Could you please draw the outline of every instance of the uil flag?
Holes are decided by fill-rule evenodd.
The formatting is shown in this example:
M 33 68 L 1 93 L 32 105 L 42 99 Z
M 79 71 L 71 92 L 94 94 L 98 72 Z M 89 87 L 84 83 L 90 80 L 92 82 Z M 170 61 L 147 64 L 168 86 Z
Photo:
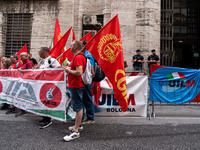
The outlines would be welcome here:
M 57 17 L 56 20 L 54 33 L 54 37 L 53 35 L 50 48 L 50 51 L 57 43 L 62 37 L 59 24 Z
M 80 39 L 80 41 L 87 40 L 85 41 L 90 41 L 90 40 L 92 37 L 92 32 L 93 30 L 90 31 L 90 32 L 85 35 L 85 36 Z
M 28 53 L 27 46 L 27 44 L 26 44 L 15 54 L 17 54 L 19 58 L 17 59 L 20 60 L 20 54 L 24 52 Z
M 64 48 L 68 39 L 69 35 L 71 31 L 72 27 L 64 34 L 64 35 L 57 43 L 51 50 L 49 53 L 50 56 L 54 58 L 56 58 L 62 54 L 64 50 Z
M 95 58 L 99 64 L 101 68 L 112 84 L 113 85 L 114 95 L 115 99 L 117 100 L 123 111 L 125 111 L 128 109 L 127 96 L 126 78 L 125 73 L 124 65 L 123 52 L 122 45 L 118 15 L 117 15 L 111 20 L 96 34 L 85 46 Z

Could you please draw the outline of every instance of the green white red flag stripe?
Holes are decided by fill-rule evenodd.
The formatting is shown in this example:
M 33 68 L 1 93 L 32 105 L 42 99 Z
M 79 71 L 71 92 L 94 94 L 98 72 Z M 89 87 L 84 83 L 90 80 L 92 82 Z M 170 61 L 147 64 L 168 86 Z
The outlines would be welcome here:
M 181 78 L 185 78 L 185 75 L 183 73 L 179 72 L 175 72 L 167 75 L 168 80 L 171 80 Z

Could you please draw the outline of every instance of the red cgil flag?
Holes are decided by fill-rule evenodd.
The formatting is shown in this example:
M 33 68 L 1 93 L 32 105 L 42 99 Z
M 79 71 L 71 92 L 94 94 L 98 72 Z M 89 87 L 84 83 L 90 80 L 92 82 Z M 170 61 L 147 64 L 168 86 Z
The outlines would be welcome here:
M 67 41 L 72 28 L 72 26 L 64 35 L 57 43 L 51 50 L 49 53 L 50 56 L 54 58 L 56 58 L 62 54 Z
M 80 39 L 80 41 L 87 40 L 85 41 L 90 41 L 90 40 L 92 37 L 92 32 L 93 30 L 90 31 L 90 32 L 85 35 L 85 36 Z
M 24 52 L 26 52 L 28 55 L 27 44 L 26 44 L 15 54 L 17 54 L 19 58 L 17 59 L 20 60 L 20 54 Z
M 125 111 L 128 109 L 127 96 L 126 78 L 125 73 L 124 64 L 123 53 L 121 37 L 120 28 L 118 17 L 118 15 L 117 15 L 112 19 L 94 36 L 85 46 L 95 58 L 103 71 L 110 81 L 112 83 L 114 92 L 114 98 L 117 100 L 123 111 Z

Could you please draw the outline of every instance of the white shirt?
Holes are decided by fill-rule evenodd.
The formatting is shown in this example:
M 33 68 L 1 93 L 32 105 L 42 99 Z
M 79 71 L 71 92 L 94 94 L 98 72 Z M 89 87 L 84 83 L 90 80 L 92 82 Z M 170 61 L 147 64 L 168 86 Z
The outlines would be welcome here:
M 50 68 L 57 68 L 61 66 L 58 61 L 54 58 L 53 58 L 50 56 L 44 59 L 41 59 L 39 63 L 39 68 L 41 69 Z M 50 59 L 50 64 L 49 64 L 48 60 L 49 62 L 49 57 Z M 50 66 L 51 63 L 51 67 Z

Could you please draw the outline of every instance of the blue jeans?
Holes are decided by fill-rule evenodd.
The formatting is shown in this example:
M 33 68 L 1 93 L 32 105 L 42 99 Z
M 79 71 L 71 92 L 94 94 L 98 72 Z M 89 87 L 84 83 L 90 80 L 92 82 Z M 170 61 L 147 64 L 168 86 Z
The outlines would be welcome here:
M 84 108 L 83 101 L 83 96 L 86 91 L 86 88 L 84 87 L 80 87 L 82 88 L 69 88 L 70 93 L 72 102 L 73 109 L 76 113 L 77 112 Z
M 94 107 L 92 99 L 92 95 L 91 90 L 93 85 L 92 84 L 90 85 L 86 85 L 85 87 L 79 88 L 69 88 L 70 93 L 72 102 L 73 110 L 76 112 L 82 109 L 86 108 L 87 119 L 90 120 L 94 120 Z M 86 114 L 83 114 L 83 118 L 84 116 Z
M 83 99 L 83 103 L 85 107 L 86 111 L 87 119 L 90 120 L 94 120 L 94 107 L 93 103 L 91 90 L 93 86 L 93 82 L 91 85 L 87 85 L 85 86 L 86 88 L 86 92 L 84 94 Z M 83 112 L 83 119 L 85 115 L 84 109 Z

